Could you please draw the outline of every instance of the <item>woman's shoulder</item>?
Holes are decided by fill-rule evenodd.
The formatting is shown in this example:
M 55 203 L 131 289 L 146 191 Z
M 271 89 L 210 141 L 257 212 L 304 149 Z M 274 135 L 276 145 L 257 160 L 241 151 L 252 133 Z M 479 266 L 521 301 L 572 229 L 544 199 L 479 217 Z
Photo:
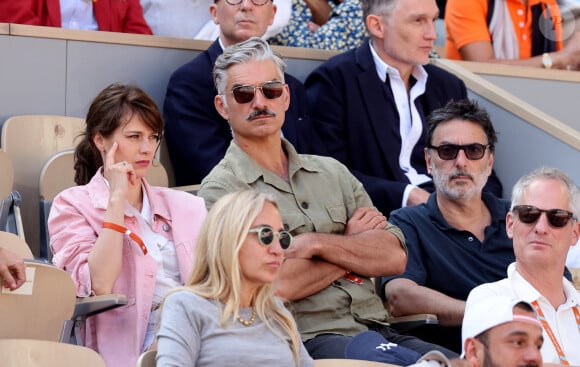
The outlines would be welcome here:
M 58 203 L 68 202 L 77 203 L 81 202 L 85 199 L 89 198 L 91 191 L 87 187 L 87 185 L 80 185 L 78 186 L 73 186 L 65 189 L 60 192 L 54 197 L 53 202 L 54 205 L 58 205 Z
M 201 296 L 188 287 L 184 286 L 185 287 L 180 287 L 173 290 L 166 296 L 165 300 L 165 304 L 171 304 L 175 305 L 178 304 L 182 304 L 189 308 L 215 308 L 215 302 Z

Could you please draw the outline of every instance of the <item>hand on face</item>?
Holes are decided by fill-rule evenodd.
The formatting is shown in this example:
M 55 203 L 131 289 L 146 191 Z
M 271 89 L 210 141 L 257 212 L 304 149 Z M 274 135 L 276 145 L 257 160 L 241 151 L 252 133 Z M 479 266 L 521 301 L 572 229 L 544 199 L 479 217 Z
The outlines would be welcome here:
M 360 233 L 368 230 L 375 229 L 384 229 L 388 223 L 386 217 L 382 213 L 375 209 L 370 207 L 361 207 L 356 210 L 348 221 L 345 232 L 346 235 Z
M 115 154 L 118 148 L 118 143 L 115 141 L 109 150 L 105 152 L 103 172 L 104 177 L 108 180 L 111 195 L 116 194 L 126 198 L 129 185 L 136 185 L 138 182 L 133 166 L 125 161 L 115 163 Z

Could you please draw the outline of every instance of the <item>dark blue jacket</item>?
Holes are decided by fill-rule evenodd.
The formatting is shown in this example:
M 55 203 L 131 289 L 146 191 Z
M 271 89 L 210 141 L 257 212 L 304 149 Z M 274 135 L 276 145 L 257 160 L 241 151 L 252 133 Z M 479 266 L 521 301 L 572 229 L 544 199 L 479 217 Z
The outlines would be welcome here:
M 359 47 L 336 56 L 321 65 L 310 74 L 305 83 L 311 116 L 317 132 L 329 155 L 344 163 L 363 184 L 371 197 L 375 206 L 385 214 L 400 207 L 404 190 L 409 181 L 400 168 L 398 160 L 401 147 L 401 139 L 399 131 L 399 117 L 392 92 L 388 83 L 383 83 L 378 77 L 368 41 Z M 423 132 L 412 153 L 411 163 L 418 173 L 428 174 L 424 156 L 426 118 L 433 110 L 442 107 L 452 99 L 457 100 L 467 98 L 466 85 L 457 77 L 433 65 L 424 65 L 428 75 L 425 93 L 417 99 L 415 103 L 423 122 Z M 496 176 L 492 174 L 485 187 L 500 198 L 502 194 L 502 187 Z M 432 193 L 434 187 L 431 181 L 421 186 Z

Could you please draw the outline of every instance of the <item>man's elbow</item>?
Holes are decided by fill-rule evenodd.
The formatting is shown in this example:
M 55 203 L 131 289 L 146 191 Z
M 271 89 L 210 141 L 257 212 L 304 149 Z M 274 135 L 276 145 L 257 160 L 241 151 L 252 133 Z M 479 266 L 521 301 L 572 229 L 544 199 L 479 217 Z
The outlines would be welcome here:
M 289 286 L 290 285 L 286 282 L 282 281 L 279 280 L 276 284 L 275 291 L 276 296 L 277 296 L 286 301 L 296 301 L 302 298 L 301 295 L 296 292 L 296 290 Z
M 276 280 L 274 284 L 274 290 L 276 295 L 284 300 L 289 301 L 294 301 L 299 300 L 303 295 L 299 294 L 300 290 L 296 286 L 296 278 L 291 275 L 293 274 L 282 271 L 278 273 Z
M 388 255 L 390 261 L 384 263 L 388 263 L 388 269 L 384 269 L 385 272 L 381 275 L 385 276 L 398 275 L 402 274 L 406 270 L 407 262 L 407 255 L 406 251 L 402 248 L 401 248 L 396 251 L 392 252 Z
M 384 285 L 385 289 L 385 304 L 390 314 L 395 317 L 408 315 L 408 313 L 406 301 L 408 300 L 408 294 L 406 294 L 406 288 L 401 279 L 393 279 Z

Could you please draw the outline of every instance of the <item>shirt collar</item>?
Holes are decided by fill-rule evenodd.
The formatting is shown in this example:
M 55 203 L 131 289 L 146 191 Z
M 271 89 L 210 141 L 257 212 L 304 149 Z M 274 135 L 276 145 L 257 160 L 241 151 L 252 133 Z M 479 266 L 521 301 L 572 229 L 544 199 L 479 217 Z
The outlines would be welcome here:
M 143 205 L 141 213 L 150 223 L 150 219 L 154 215 L 162 217 L 169 221 L 171 217 L 167 205 L 163 205 L 160 200 L 159 194 L 151 191 L 151 187 L 148 183 L 145 178 L 142 178 L 143 196 Z M 102 167 L 100 167 L 87 186 L 94 207 L 106 210 L 109 198 L 109 183 L 102 173 Z M 131 210 L 132 207 L 126 201 L 125 203 L 124 214 L 133 218 L 135 210 Z
M 500 222 L 505 222 L 506 211 L 509 206 L 509 202 L 505 201 L 505 206 L 500 205 L 504 199 L 498 199 L 493 195 L 483 190 L 482 195 L 482 200 L 490 212 L 492 220 L 490 226 L 499 226 Z M 443 216 L 437 204 L 437 192 L 430 195 L 426 204 L 429 210 L 430 216 L 433 222 L 441 229 L 454 229 L 447 222 Z
M 248 155 L 232 140 L 228 149 L 226 155 L 230 157 L 232 163 L 231 168 L 235 176 L 239 178 L 247 184 L 255 183 L 261 176 L 265 182 L 272 184 L 282 179 L 273 173 L 259 165 Z M 282 139 L 282 146 L 288 158 L 289 170 L 289 176 L 292 177 L 298 170 L 304 170 L 314 172 L 318 172 L 318 167 L 309 160 L 307 155 L 299 155 L 293 146 L 286 139 Z
M 515 261 L 508 266 L 507 273 L 509 281 L 512 283 L 511 286 L 517 294 L 518 297 L 527 302 L 530 303 L 537 300 L 541 300 L 544 302 L 549 303 L 547 299 L 540 293 L 517 271 L 517 267 Z M 578 292 L 572 283 L 562 276 L 564 291 L 566 295 L 566 302 L 559 307 L 573 307 L 578 305 L 580 301 L 580 297 Z
M 398 70 L 384 62 L 380 57 L 374 48 L 373 42 L 369 42 L 370 49 L 375 66 L 377 75 L 382 82 L 386 82 L 386 77 L 387 73 L 396 76 L 400 79 L 400 75 Z M 411 74 L 416 80 L 418 85 L 425 85 L 428 77 L 427 73 L 422 65 L 415 65 Z
M 222 50 L 222 53 L 224 49 L 225 51 L 225 47 L 221 39 L 221 37 L 218 37 L 218 42 Z

